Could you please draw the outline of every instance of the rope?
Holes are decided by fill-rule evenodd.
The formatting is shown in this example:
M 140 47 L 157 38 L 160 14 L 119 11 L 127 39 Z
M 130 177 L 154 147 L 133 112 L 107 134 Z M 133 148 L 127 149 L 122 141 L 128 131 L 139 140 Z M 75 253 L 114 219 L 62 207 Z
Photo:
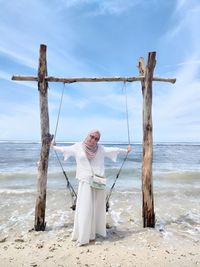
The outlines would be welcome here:
M 69 189 L 72 201 L 72 207 L 71 205 L 72 210 L 75 210 L 76 206 L 76 203 L 77 195 L 73 187 L 70 182 L 68 177 L 63 167 L 58 155 L 56 151 L 54 150 L 56 157 L 59 163 L 62 170 L 64 176 L 65 176 L 67 183 L 67 188 Z M 54 137 L 54 141 L 56 138 L 56 136 L 59 122 L 61 110 L 63 98 L 65 87 L 65 83 L 63 83 L 63 88 L 60 101 L 58 114 L 57 119 L 55 130 Z
M 76 203 L 77 195 L 73 187 L 70 182 L 68 177 L 63 167 L 58 155 L 56 151 L 54 150 L 56 157 L 60 165 L 64 176 L 65 176 L 67 183 L 67 188 L 69 189 L 72 200 L 72 207 L 71 205 L 72 210 L 75 210 L 76 208 Z M 127 152 L 120 167 L 115 179 L 110 189 L 109 193 L 106 198 L 106 211 L 108 211 L 109 207 L 109 200 L 111 196 L 112 192 L 123 167 L 125 162 L 126 162 L 128 156 L 128 152 Z M 123 86 L 122 90 L 124 91 L 125 97 L 126 116 L 127 128 L 127 133 L 128 143 L 130 146 L 130 139 L 129 120 L 128 108 L 127 93 L 126 88 L 126 84 L 125 80 Z M 63 98 L 65 87 L 65 83 L 63 83 L 63 88 L 60 101 L 59 108 L 56 125 L 55 129 L 54 140 L 55 140 L 57 132 L 60 116 Z
M 129 118 L 128 107 L 127 92 L 126 82 L 124 80 L 124 85 L 122 90 L 124 90 L 125 94 L 125 99 L 126 113 L 127 128 L 128 142 L 129 146 L 130 144 L 130 131 L 129 127 L 130 129 L 129 124 Z
M 106 211 L 108 211 L 109 207 L 109 202 L 112 192 L 119 177 L 122 169 L 128 157 L 128 152 L 127 152 L 120 167 L 115 179 L 112 185 L 106 198 Z M 124 84 L 122 88 L 122 92 L 123 90 L 125 94 L 125 98 L 126 114 L 127 130 L 128 145 L 129 144 L 130 146 L 130 137 L 129 122 L 128 105 L 127 96 L 126 83 L 124 80 Z
M 57 119 L 55 130 L 54 137 L 55 140 L 56 138 L 56 136 L 59 122 L 61 109 L 63 98 L 65 87 L 65 83 L 63 83 L 63 88 L 60 101 L 58 114 Z
M 118 179 L 124 164 L 126 161 L 128 156 L 128 152 L 127 152 L 122 163 L 120 168 L 112 185 L 106 198 L 106 210 L 107 212 L 110 206 L 109 205 L 109 201 L 114 188 L 117 181 L 117 179 Z
M 77 195 L 73 187 L 70 182 L 68 177 L 63 167 L 58 155 L 56 151 L 54 149 L 55 154 L 60 165 L 64 176 L 65 176 L 67 183 L 67 188 L 69 189 L 72 201 L 72 207 L 71 205 L 72 210 L 75 210 L 76 206 L 76 203 Z

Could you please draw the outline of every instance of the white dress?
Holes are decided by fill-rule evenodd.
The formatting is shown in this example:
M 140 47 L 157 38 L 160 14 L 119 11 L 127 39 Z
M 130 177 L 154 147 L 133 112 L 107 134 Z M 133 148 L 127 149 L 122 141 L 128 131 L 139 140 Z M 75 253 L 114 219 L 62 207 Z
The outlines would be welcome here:
M 90 162 L 95 173 L 104 176 L 104 161 L 105 157 L 109 157 L 111 160 L 116 161 L 117 156 L 119 152 L 125 152 L 128 150 L 114 147 L 105 147 L 101 145 L 98 145 L 98 149 L 95 158 L 89 162 L 87 158 L 84 150 L 81 143 L 77 143 L 71 146 L 63 147 L 52 146 L 55 150 L 63 153 L 65 161 L 71 156 L 75 157 L 77 166 L 76 171 L 76 177 L 79 181 L 76 208 L 74 221 L 74 225 L 72 235 L 72 240 L 75 240 L 81 245 L 89 243 L 90 240 L 94 240 L 96 233 L 106 238 L 106 190 L 102 190 L 95 189 L 90 186 L 90 182 L 92 173 L 90 164 Z

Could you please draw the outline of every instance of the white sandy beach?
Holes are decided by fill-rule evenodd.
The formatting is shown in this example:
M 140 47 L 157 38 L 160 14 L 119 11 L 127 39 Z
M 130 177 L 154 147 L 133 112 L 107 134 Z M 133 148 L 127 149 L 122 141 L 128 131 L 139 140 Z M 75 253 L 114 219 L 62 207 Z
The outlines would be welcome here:
M 0 243 L 0 255 L 1 261 L 0 266 L 4 267 L 39 266 L 43 267 L 56 266 L 108 266 L 112 267 L 127 266 L 186 266 L 200 266 L 200 241 L 185 236 L 178 232 L 171 235 L 166 235 L 165 230 L 159 229 L 139 228 L 135 228 L 133 219 L 127 217 L 120 226 L 112 226 L 108 231 L 108 235 L 106 239 L 99 237 L 86 246 L 76 247 L 75 242 L 71 242 L 71 237 L 72 224 L 64 225 L 59 229 L 52 230 L 47 228 L 44 232 L 26 231 L 22 233 L 19 232 L 11 235 L 1 236 Z

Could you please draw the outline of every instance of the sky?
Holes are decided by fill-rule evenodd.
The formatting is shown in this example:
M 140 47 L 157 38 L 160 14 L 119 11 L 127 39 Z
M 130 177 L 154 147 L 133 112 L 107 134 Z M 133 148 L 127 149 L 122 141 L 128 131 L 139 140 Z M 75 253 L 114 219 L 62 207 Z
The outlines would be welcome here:
M 32 1 L 22 0 L 0 0 L 0 136 L 0 140 L 40 140 L 40 118 L 39 97 L 37 82 L 11 81 L 12 75 L 28 75 L 37 76 L 40 43 L 45 44 L 47 48 L 47 57 L 48 75 L 58 77 L 96 77 L 139 76 L 137 65 L 139 58 L 143 57 L 146 65 L 149 52 L 156 51 L 156 64 L 154 76 L 165 78 L 177 78 L 176 83 L 153 82 L 153 101 L 152 105 L 153 131 L 153 142 L 200 142 L 200 4 L 199 0 L 87 0 L 36 0 Z M 105 83 L 80 83 L 66 84 L 50 82 L 48 92 L 48 104 L 50 124 L 50 133 L 54 135 L 56 126 L 61 95 L 64 87 L 64 93 L 56 139 L 60 141 L 81 141 L 91 129 L 96 128 L 102 132 L 101 141 L 127 142 L 128 138 L 126 103 L 127 95 L 129 129 L 131 142 L 142 142 L 142 95 L 140 82 L 127 83 L 125 91 L 123 82 Z

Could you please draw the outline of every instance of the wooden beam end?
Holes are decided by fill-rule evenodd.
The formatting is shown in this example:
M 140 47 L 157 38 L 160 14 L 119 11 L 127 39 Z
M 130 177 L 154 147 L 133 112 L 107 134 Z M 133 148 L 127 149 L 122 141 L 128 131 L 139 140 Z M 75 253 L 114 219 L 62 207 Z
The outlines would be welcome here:
M 175 78 L 173 79 L 172 80 L 172 84 L 176 83 L 176 78 Z

